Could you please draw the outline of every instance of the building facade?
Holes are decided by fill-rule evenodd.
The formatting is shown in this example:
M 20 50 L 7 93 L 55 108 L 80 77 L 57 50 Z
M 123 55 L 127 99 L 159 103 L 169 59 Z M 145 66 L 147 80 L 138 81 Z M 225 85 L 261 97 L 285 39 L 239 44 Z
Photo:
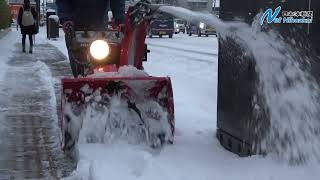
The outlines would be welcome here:
M 9 4 L 23 4 L 24 2 L 24 0 L 8 0 Z M 30 0 L 31 5 L 32 4 L 36 4 L 36 0 Z
M 205 11 L 210 12 L 212 11 L 213 3 L 214 0 L 152 0 L 153 3 L 162 4 L 168 4 L 172 5 L 179 6 L 195 11 Z
M 212 10 L 212 8 L 213 0 L 178 0 L 179 7 L 180 6 L 181 6 L 189 9 L 195 11 L 204 11 L 211 12 Z

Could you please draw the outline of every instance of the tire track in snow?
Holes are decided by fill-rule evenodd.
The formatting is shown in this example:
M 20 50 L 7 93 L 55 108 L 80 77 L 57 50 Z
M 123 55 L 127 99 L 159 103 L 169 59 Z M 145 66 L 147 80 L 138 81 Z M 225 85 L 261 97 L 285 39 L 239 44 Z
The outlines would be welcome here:
M 191 51 L 190 52 L 186 51 L 177 50 L 173 48 L 165 46 L 150 46 L 151 53 L 155 52 L 160 54 L 166 52 L 166 54 L 171 54 L 178 57 L 182 57 L 184 58 L 179 58 L 179 60 L 188 61 L 198 62 L 210 64 L 217 63 L 213 60 L 215 60 L 217 55 L 206 55 L 199 53 L 195 53 Z
M 218 56 L 218 54 L 216 53 L 212 53 L 208 52 L 200 51 L 189 49 L 181 48 L 172 46 L 164 45 L 157 44 L 148 42 L 147 44 L 151 46 L 164 48 L 169 49 L 177 50 L 179 51 L 191 53 L 204 55 L 211 56 Z
M 171 54 L 175 56 L 183 57 L 184 58 L 180 58 L 177 60 L 183 61 L 189 61 L 205 63 L 210 64 L 216 63 L 214 61 L 205 59 L 206 58 L 201 58 L 185 54 L 181 54 L 180 52 L 175 52 L 175 50 L 171 50 L 170 53 L 166 53 L 169 54 Z M 164 53 L 163 52 L 163 48 L 154 47 L 151 51 L 151 53 L 154 52 L 160 54 Z M 212 58 L 211 56 L 210 58 Z M 176 60 L 178 59 L 174 59 Z
M 5 77 L 5 85 L 9 92 L 6 97 L 0 94 L 0 98 L 8 98 L 7 110 L 4 112 L 5 116 L 5 123 L 7 126 L 7 136 L 0 140 L 9 142 L 0 147 L 2 154 L 7 154 L 7 156 L 0 155 L 0 179 L 57 179 L 67 175 L 74 169 L 74 165 L 68 162 L 68 160 L 64 157 L 60 147 L 60 141 L 57 116 L 57 100 L 55 96 L 60 94 L 60 90 L 59 81 L 53 82 L 50 71 L 57 78 L 71 74 L 68 61 L 66 61 L 66 57 L 54 47 L 48 44 L 43 44 L 40 46 L 36 46 L 32 55 L 20 53 L 20 45 L 16 44 L 17 50 L 14 57 L 8 62 L 9 69 Z

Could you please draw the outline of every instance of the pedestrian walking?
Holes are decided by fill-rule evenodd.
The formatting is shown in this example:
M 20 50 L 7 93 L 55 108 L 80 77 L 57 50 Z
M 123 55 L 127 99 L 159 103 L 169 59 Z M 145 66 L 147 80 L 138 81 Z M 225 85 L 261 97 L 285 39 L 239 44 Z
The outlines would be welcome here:
M 30 6 L 30 0 L 24 0 L 24 4 L 23 7 L 20 8 L 18 16 L 18 23 L 20 27 L 22 36 L 22 51 L 26 53 L 25 44 L 26 37 L 28 34 L 29 38 L 29 53 L 32 53 L 33 51 L 33 35 L 37 33 L 36 23 L 37 15 L 37 14 L 34 8 Z

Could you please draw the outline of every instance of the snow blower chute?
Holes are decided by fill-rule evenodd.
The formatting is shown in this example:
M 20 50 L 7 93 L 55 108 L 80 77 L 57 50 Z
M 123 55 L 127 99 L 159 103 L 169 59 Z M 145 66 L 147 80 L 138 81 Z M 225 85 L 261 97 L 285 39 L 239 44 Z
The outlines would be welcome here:
M 72 68 L 73 74 L 82 75 L 75 78 L 66 78 L 62 79 L 62 96 L 61 100 L 62 116 L 60 121 L 60 125 L 62 132 L 62 146 L 65 151 L 70 151 L 75 145 L 79 141 L 90 143 L 101 143 L 118 138 L 128 140 L 135 143 L 145 143 L 153 147 L 160 147 L 165 143 L 173 143 L 174 125 L 174 117 L 173 96 L 171 82 L 169 77 L 153 77 L 146 74 L 143 70 L 142 62 L 146 60 L 148 51 L 145 42 L 146 33 L 152 16 L 154 12 L 146 1 L 141 1 L 128 9 L 124 28 L 109 28 L 108 30 L 98 31 L 89 29 L 79 31 L 75 30 L 74 35 L 71 39 L 72 43 L 72 50 L 69 54 Z

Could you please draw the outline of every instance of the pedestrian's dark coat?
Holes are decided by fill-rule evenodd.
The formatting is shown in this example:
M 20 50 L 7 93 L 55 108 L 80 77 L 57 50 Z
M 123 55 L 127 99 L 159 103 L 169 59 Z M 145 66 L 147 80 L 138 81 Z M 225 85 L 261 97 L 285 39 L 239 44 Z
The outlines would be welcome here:
M 37 30 L 36 23 L 33 25 L 29 26 L 23 26 L 22 23 L 22 17 L 24 9 L 26 9 L 26 7 L 24 6 L 20 8 L 18 16 L 18 23 L 20 27 L 21 31 L 21 34 L 37 34 Z M 35 22 L 36 22 L 37 18 L 37 14 L 34 8 L 32 7 L 28 7 L 31 8 L 31 12 L 34 18 Z

